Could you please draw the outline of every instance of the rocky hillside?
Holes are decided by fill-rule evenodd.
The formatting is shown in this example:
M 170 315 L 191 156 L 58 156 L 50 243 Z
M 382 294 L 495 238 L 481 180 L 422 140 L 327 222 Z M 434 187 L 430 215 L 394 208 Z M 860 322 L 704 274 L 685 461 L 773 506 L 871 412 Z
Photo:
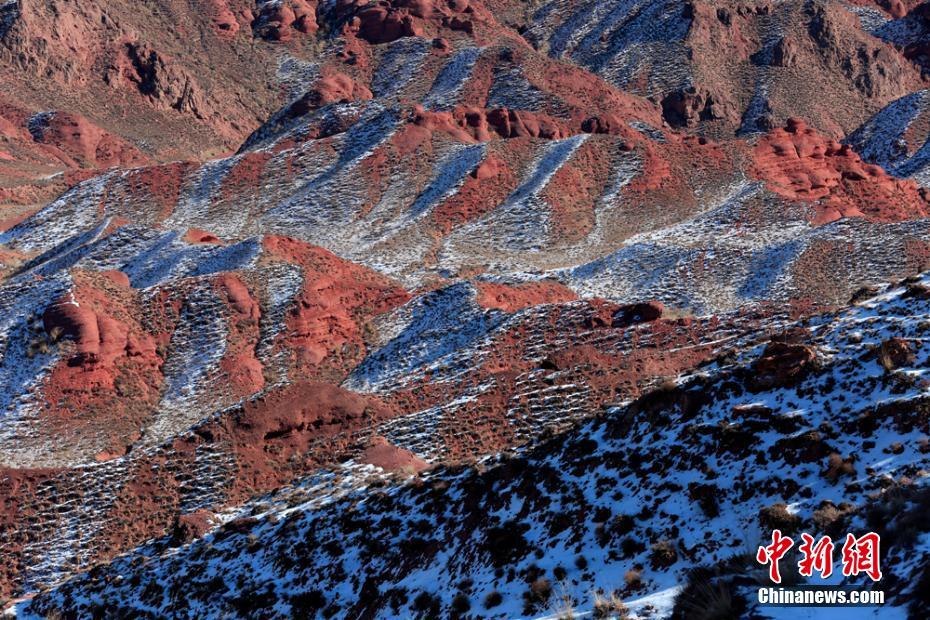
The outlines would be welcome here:
M 210 527 L 206 513 L 194 513 L 172 533 L 37 598 L 23 610 L 39 615 L 63 608 L 85 616 L 109 613 L 138 617 L 256 615 L 344 617 L 472 616 L 517 617 L 595 605 L 588 592 L 628 599 L 634 612 L 660 599 L 643 593 L 680 591 L 673 612 L 689 618 L 687 604 L 710 605 L 716 587 L 728 594 L 733 611 L 750 614 L 756 587 L 767 579 L 750 554 L 768 530 L 840 532 L 867 528 L 880 530 L 885 542 L 885 587 L 894 603 L 919 618 L 930 611 L 920 586 L 925 569 L 913 561 L 927 552 L 926 487 L 929 424 L 926 371 L 930 324 L 930 280 L 914 278 L 844 310 L 780 325 L 766 342 L 747 343 L 629 403 L 608 405 L 590 411 L 597 416 L 533 447 L 481 460 L 475 467 L 441 467 L 403 483 L 383 476 L 378 469 L 354 460 L 250 502 L 222 516 L 223 526 Z M 563 370 L 543 363 L 537 371 L 556 381 Z M 188 544 L 196 524 L 209 533 Z M 679 586 L 689 570 L 695 584 Z M 711 592 L 700 590 L 701 579 L 710 580 Z M 361 488 L 345 492 L 352 479 Z
M 0 595 L 16 615 L 80 617 L 528 617 L 626 604 L 633 615 L 690 618 L 710 591 L 724 593 L 734 617 L 765 617 L 750 595 L 759 573 L 745 554 L 772 529 L 830 532 L 869 527 L 886 536 L 888 613 L 925 615 L 926 539 L 920 523 L 928 430 L 923 373 L 930 261 L 930 5 L 902 0 L 514 2 L 507 0 L 147 0 L 137 3 L 0 0 L 0 449 Z

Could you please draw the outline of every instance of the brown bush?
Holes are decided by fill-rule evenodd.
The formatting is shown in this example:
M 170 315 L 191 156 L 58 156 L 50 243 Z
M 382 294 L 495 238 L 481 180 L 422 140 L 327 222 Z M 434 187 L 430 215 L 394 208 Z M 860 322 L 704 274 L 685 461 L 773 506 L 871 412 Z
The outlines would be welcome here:
M 826 469 L 823 474 L 831 483 L 835 483 L 841 476 L 854 476 L 856 471 L 851 459 L 843 459 L 841 455 L 837 453 L 833 453 L 829 455 Z
M 759 513 L 759 521 L 761 526 L 768 530 L 780 529 L 783 532 L 793 532 L 798 530 L 801 525 L 801 518 L 789 512 L 787 505 L 783 503 L 777 503 L 770 506 L 762 508 Z

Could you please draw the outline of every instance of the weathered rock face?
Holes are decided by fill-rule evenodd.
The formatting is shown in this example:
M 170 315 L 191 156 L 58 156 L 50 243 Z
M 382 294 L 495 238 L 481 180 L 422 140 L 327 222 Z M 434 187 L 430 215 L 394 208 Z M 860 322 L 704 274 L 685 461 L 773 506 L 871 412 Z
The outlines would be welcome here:
M 428 464 L 411 452 L 393 445 L 382 437 L 375 437 L 360 457 L 360 461 L 379 467 L 384 470 L 410 475 L 418 473 L 428 468 Z
M 103 77 L 105 81 L 113 85 L 119 78 L 125 80 L 136 88 L 139 93 L 151 99 L 156 106 L 173 109 L 179 112 L 190 114 L 202 120 L 213 112 L 207 105 L 202 89 L 194 79 L 170 59 L 146 44 L 135 42 L 127 42 L 124 47 L 124 54 L 117 57 L 115 74 L 109 73 Z
M 704 90 L 693 87 L 677 90 L 665 96 L 662 101 L 663 117 L 673 127 L 680 128 L 684 127 L 691 128 L 697 127 L 702 121 L 725 121 L 732 123 L 738 121 L 738 113 L 734 104 Z
M 766 346 L 760 357 L 753 365 L 753 375 L 750 380 L 750 385 L 755 389 L 767 389 L 791 385 L 801 379 L 810 368 L 816 357 L 816 351 L 808 345 L 782 342 L 772 342 Z
M 319 28 L 317 21 L 317 2 L 305 0 L 285 0 L 281 2 L 266 2 L 260 3 L 260 9 L 252 24 L 252 28 L 259 36 L 273 41 L 286 42 L 296 35 L 310 35 L 316 33 Z
M 789 119 L 785 128 L 775 129 L 760 139 L 753 153 L 754 163 L 753 171 L 756 177 L 765 181 L 771 190 L 787 198 L 816 204 L 813 223 L 824 224 L 843 217 L 860 217 L 881 221 L 896 221 L 930 213 L 930 202 L 926 191 L 911 180 L 898 179 L 889 175 L 879 166 L 866 163 L 848 146 L 826 138 L 799 119 Z
M 292 104 L 288 111 L 288 115 L 293 118 L 305 115 L 310 111 L 334 103 L 346 103 L 357 101 L 371 100 L 373 96 L 370 90 L 345 74 L 333 72 L 320 78 L 304 95 Z
M 336 14 L 338 18 L 347 21 L 347 31 L 355 34 L 369 43 L 379 44 L 391 42 L 403 37 L 426 36 L 440 28 L 472 34 L 475 32 L 475 20 L 488 21 L 489 16 L 481 5 L 467 0 L 454 0 L 450 2 L 429 0 L 379 0 L 375 2 L 361 2 L 357 0 L 338 0 L 336 4 Z
M 195 156 L 207 151 L 230 150 L 283 103 L 274 78 L 277 68 L 271 59 L 275 52 L 269 44 L 254 44 L 251 23 L 260 19 L 253 15 L 254 4 L 237 0 L 211 0 L 202 7 L 171 5 L 140 12 L 134 3 L 83 4 L 55 1 L 44 3 L 23 2 L 1 3 L 0 76 L 4 83 L 3 100 L 27 111 L 28 116 L 51 109 L 83 118 L 132 144 L 142 143 L 147 154 L 161 160 Z M 284 3 L 265 3 L 261 6 L 279 5 L 287 7 L 293 21 L 280 27 L 289 32 L 315 32 L 315 6 L 301 0 Z
M 364 432 L 380 421 L 390 419 L 393 415 L 390 409 L 377 399 L 346 391 L 332 384 L 316 383 L 296 383 L 283 389 L 275 390 L 245 404 L 237 415 L 225 422 L 221 432 L 231 443 L 240 469 L 233 484 L 247 493 L 273 488 L 293 478 L 302 466 L 300 461 L 313 451 L 313 446 L 326 439 L 332 444 L 326 448 L 331 455 L 348 449 L 353 432 Z M 411 459 L 409 464 L 415 464 L 417 459 Z
M 72 298 L 65 298 L 48 307 L 43 316 L 43 323 L 50 337 L 58 335 L 74 339 L 77 345 L 78 355 L 75 359 L 76 363 L 98 361 L 102 342 L 99 323 L 97 315 L 90 309 L 79 305 L 77 301 Z
M 547 3 L 525 35 L 538 49 L 549 49 L 554 57 L 569 58 L 623 88 L 662 102 L 667 119 L 673 126 L 697 129 L 708 136 L 721 137 L 768 129 L 781 124 L 790 116 L 802 116 L 837 139 L 852 131 L 885 105 L 925 85 L 919 69 L 908 59 L 922 54 L 919 49 L 907 51 L 909 44 L 921 45 L 919 37 L 906 37 L 899 45 L 891 30 L 868 32 L 850 3 L 827 1 L 796 3 L 692 0 L 651 5 L 648 11 L 633 11 L 621 3 L 613 3 L 612 21 L 604 22 L 598 3 Z M 919 2 L 864 2 L 877 20 L 896 19 Z M 910 14 L 898 32 L 913 29 Z M 637 53 L 629 52 L 635 40 Z
M 811 6 L 810 31 L 811 40 L 818 46 L 821 57 L 839 67 L 864 96 L 883 101 L 898 98 L 906 93 L 908 80 L 913 79 L 913 71 L 891 47 L 864 38 L 850 36 L 858 31 L 854 16 L 834 5 L 815 4 Z
M 124 140 L 96 126 L 86 118 L 65 112 L 52 112 L 33 117 L 28 125 L 31 136 L 35 142 L 49 147 L 65 163 L 73 167 L 96 168 L 108 168 L 114 166 L 130 167 L 151 163 L 151 160 L 138 149 Z

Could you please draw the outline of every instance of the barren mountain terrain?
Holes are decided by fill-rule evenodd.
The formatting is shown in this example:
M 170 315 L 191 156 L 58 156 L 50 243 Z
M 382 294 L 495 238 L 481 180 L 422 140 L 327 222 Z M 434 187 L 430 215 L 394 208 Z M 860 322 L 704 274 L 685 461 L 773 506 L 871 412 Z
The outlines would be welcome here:
M 885 606 L 830 612 L 869 618 L 930 618 L 930 274 L 930 74 L 930 2 L 896 0 L 0 0 L 0 602 L 7 615 L 28 618 L 740 618 L 835 617 L 757 605 L 755 590 L 769 581 L 754 552 L 773 530 L 843 537 L 847 531 L 880 533 Z M 852 576 L 832 584 L 873 586 Z

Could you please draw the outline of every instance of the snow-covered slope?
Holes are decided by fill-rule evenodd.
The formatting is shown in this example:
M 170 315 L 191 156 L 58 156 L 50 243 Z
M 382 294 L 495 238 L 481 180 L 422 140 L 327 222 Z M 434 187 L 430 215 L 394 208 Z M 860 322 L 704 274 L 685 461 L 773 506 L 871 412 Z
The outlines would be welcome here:
M 928 398 L 925 368 L 930 350 L 930 280 L 916 280 L 886 289 L 848 309 L 785 326 L 769 343 L 746 347 L 629 404 L 605 407 L 597 418 L 532 448 L 483 460 L 476 467 L 440 469 L 409 483 L 380 479 L 376 472 L 343 470 L 357 479 L 358 489 L 325 502 L 264 498 L 239 511 L 235 519 L 190 545 L 172 548 L 167 540 L 158 541 L 19 607 L 26 617 L 62 608 L 88 615 L 105 611 L 136 615 L 220 616 L 226 613 L 278 617 L 319 613 L 339 617 L 390 617 L 455 613 L 507 618 L 551 614 L 567 602 L 576 610 L 591 609 L 593 592 L 613 593 L 627 600 L 667 591 L 685 583 L 690 568 L 717 566 L 735 610 L 753 605 L 751 583 L 764 577 L 747 555 L 764 537 L 766 528 L 835 532 L 881 526 L 890 545 L 884 569 L 896 583 L 889 605 L 908 607 L 917 616 L 927 611 L 912 584 L 922 553 L 888 523 L 877 526 L 875 511 L 892 498 L 922 497 L 927 464 Z M 175 602 L 180 595 L 188 602 L 182 609 Z
M 0 2 L 0 394 L 0 598 L 39 597 L 14 609 L 22 614 L 196 616 L 328 616 L 551 615 L 566 601 L 588 610 L 591 590 L 619 591 L 638 615 L 655 605 L 666 615 L 701 586 L 687 570 L 736 555 L 759 516 L 821 524 L 825 500 L 858 505 L 854 523 L 881 509 L 907 526 L 907 501 L 919 506 L 924 447 L 925 284 L 914 280 L 866 303 L 867 289 L 930 269 L 926 12 L 913 1 L 613 0 L 605 2 L 478 0 L 210 0 L 197 10 L 171 2 Z M 905 576 L 920 570 L 920 537 L 892 546 Z M 742 601 L 747 574 L 723 571 L 733 601 Z M 903 581 L 890 589 L 899 608 L 911 595 Z

